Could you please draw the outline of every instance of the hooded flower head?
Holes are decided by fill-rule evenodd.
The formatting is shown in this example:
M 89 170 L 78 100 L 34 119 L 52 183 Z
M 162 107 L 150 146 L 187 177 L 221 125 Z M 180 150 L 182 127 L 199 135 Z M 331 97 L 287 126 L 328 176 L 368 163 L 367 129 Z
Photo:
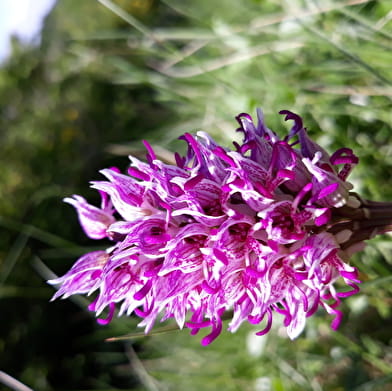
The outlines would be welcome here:
M 143 319 L 140 324 L 148 333 L 157 319 L 174 318 L 180 328 L 188 327 L 194 335 L 202 328 L 210 330 L 201 342 L 208 345 L 221 333 L 223 313 L 230 310 L 233 314 L 228 329 L 233 332 L 244 322 L 260 325 L 259 336 L 269 331 L 275 313 L 282 313 L 289 338 L 296 338 L 304 328 L 306 319 L 321 307 L 333 316 L 332 327 L 337 329 L 342 315 L 338 308 L 341 299 L 358 291 L 357 270 L 345 262 L 350 249 L 352 232 L 343 224 L 341 230 L 339 224 L 345 212 L 354 210 L 360 203 L 350 191 L 352 187 L 346 178 L 358 160 L 350 149 L 342 148 L 331 156 L 309 137 L 300 117 L 288 111 L 280 112 L 295 124 L 282 140 L 264 124 L 260 110 L 257 123 L 247 114 L 240 114 L 237 118 L 244 141 L 230 149 L 219 146 L 207 133 L 187 134 L 181 137 L 189 146 L 185 156 L 175 155 L 176 165 L 169 165 L 158 160 L 151 146 L 145 141 L 147 152 L 146 163 L 130 156 L 131 164 L 126 175 L 115 169 L 101 170 L 107 181 L 92 182 L 92 187 L 100 192 L 102 197 L 101 208 L 89 205 L 85 199 L 75 195 L 64 200 L 75 207 L 82 227 L 89 237 L 95 239 L 106 238 L 112 242 L 108 250 L 89 253 L 80 258 L 67 274 L 49 283 L 61 285 L 54 297 L 97 293 L 89 308 L 99 316 L 105 308 L 109 309 L 108 319 L 98 319 L 102 324 L 109 323 L 117 307 L 119 315 L 133 313 Z M 347 284 L 350 290 L 338 291 L 333 284 L 339 279 Z

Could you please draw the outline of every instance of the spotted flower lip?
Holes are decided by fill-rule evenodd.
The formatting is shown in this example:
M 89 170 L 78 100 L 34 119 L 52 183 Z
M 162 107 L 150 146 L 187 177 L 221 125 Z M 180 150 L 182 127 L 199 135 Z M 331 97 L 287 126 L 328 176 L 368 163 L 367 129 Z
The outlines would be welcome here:
M 233 313 L 227 329 L 234 333 L 244 321 L 259 326 L 258 336 L 269 332 L 276 312 L 281 315 L 289 337 L 296 338 L 305 327 L 306 319 L 322 307 L 333 316 L 332 329 L 338 328 L 342 315 L 338 308 L 342 298 L 357 293 L 359 280 L 357 269 L 347 263 L 348 256 L 375 233 L 388 231 L 392 218 L 387 222 L 380 212 L 381 204 L 365 202 L 353 192 L 347 176 L 359 161 L 350 148 L 342 148 L 331 155 L 308 136 L 301 117 L 287 110 L 279 112 L 294 124 L 282 140 L 264 124 L 262 112 L 257 110 L 258 121 L 254 122 L 250 115 L 243 113 L 236 117 L 243 140 L 242 144 L 234 143 L 234 150 L 221 146 L 205 132 L 179 137 L 187 143 L 188 149 L 184 156 L 175 153 L 175 165 L 166 164 L 159 160 L 151 146 L 144 141 L 147 150 L 146 163 L 130 156 L 131 164 L 126 175 L 113 168 L 100 171 L 108 180 L 92 182 L 91 187 L 99 191 L 102 197 L 101 208 L 89 205 L 84 198 L 74 195 L 63 200 L 76 208 L 83 231 L 92 239 L 108 239 L 112 246 L 105 251 L 91 252 L 81 257 L 65 276 L 48 282 L 60 286 L 53 299 L 78 294 L 94 294 L 95 298 L 89 308 L 99 316 L 107 308 L 109 312 L 107 317 L 97 319 L 102 324 L 109 324 L 118 307 L 118 314 L 135 315 L 142 318 L 140 325 L 148 334 L 157 320 L 174 318 L 180 328 L 188 327 L 193 335 L 206 328 L 201 344 L 208 345 L 221 334 L 223 314 L 229 310 Z M 334 284 L 339 279 L 349 288 L 340 290 Z

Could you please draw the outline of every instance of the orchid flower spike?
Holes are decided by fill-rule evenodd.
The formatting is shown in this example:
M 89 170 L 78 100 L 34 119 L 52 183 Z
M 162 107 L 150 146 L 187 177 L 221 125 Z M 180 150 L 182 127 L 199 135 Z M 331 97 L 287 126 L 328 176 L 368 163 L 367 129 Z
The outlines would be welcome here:
M 206 328 L 202 344 L 207 345 L 221 334 L 224 312 L 232 315 L 227 329 L 234 333 L 244 321 L 260 326 L 259 336 L 270 330 L 276 312 L 282 315 L 288 336 L 293 340 L 303 331 L 307 319 L 321 307 L 332 316 L 332 329 L 338 328 L 342 315 L 339 306 L 342 299 L 358 292 L 358 270 L 347 262 L 351 255 L 363 247 L 364 241 L 391 228 L 391 215 L 387 222 L 382 210 L 384 204 L 364 201 L 352 191 L 352 186 L 346 179 L 359 160 L 351 149 L 343 148 L 330 155 L 309 137 L 301 118 L 292 112 L 285 110 L 280 112 L 294 125 L 282 140 L 264 124 L 262 113 L 258 110 L 258 122 L 254 122 L 251 116 L 243 113 L 236 117 L 244 141 L 240 144 L 234 143 L 234 149 L 223 148 L 206 133 L 186 134 L 181 137 L 189 146 L 185 156 L 175 155 L 176 165 L 168 165 L 157 159 L 153 149 L 146 141 L 147 156 L 146 163 L 130 156 L 131 164 L 126 175 L 113 168 L 100 171 L 107 180 L 92 182 L 91 187 L 99 191 L 102 197 L 102 207 L 91 206 L 83 197 L 75 195 L 64 200 L 76 209 L 83 230 L 92 239 L 106 239 L 111 242 L 108 250 L 92 252 L 81 256 L 66 275 L 48 282 L 60 286 L 53 299 L 78 294 L 95 295 L 89 309 L 96 312 L 100 324 L 108 324 L 115 313 L 139 316 L 147 334 L 156 323 L 173 317 L 180 328 L 188 327 L 193 335 Z M 336 288 L 337 279 L 346 284 L 347 288 Z M 98 317 L 106 308 L 110 314 L 106 318 Z

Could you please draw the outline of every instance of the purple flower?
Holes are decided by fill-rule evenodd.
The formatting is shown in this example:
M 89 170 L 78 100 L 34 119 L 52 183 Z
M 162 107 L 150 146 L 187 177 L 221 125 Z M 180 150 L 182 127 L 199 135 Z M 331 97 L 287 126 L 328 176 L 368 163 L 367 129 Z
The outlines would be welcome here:
M 76 208 L 80 223 L 87 236 L 92 239 L 101 239 L 107 237 L 107 228 L 116 221 L 113 216 L 114 210 L 110 201 L 109 201 L 106 193 L 101 193 L 102 201 L 100 209 L 87 203 L 87 202 L 83 197 L 76 195 L 71 198 L 65 198 L 64 202 L 71 204 Z
M 75 207 L 82 227 L 89 237 L 95 239 L 107 238 L 113 243 L 108 250 L 89 253 L 80 258 L 67 274 L 49 283 L 62 285 L 53 297 L 95 293 L 95 299 L 89 308 L 99 315 L 106 308 L 110 309 L 108 318 L 98 320 L 105 325 L 110 321 L 117 306 L 120 315 L 133 313 L 142 318 L 140 325 L 149 333 L 157 319 L 162 321 L 173 317 L 180 328 L 188 327 L 193 335 L 205 328 L 210 330 L 201 342 L 206 346 L 221 333 L 223 313 L 233 311 L 228 329 L 233 332 L 245 321 L 260 326 L 259 336 L 271 329 L 274 313 L 282 314 L 289 338 L 296 338 L 303 329 L 307 318 L 321 307 L 334 317 L 332 328 L 337 329 L 342 316 L 338 308 L 341 298 L 357 293 L 357 270 L 346 262 L 349 256 L 366 237 L 355 235 L 355 219 L 363 202 L 351 191 L 347 176 L 359 160 L 349 148 L 342 148 L 331 156 L 309 137 L 300 117 L 288 111 L 282 111 L 294 124 L 286 137 L 281 139 L 263 123 L 262 115 L 259 110 L 257 125 L 247 113 L 237 116 L 244 139 L 242 144 L 234 143 L 234 151 L 220 146 L 207 134 L 199 131 L 196 136 L 186 134 L 181 137 L 189 146 L 185 156 L 175 155 L 176 165 L 168 165 L 158 160 L 151 146 L 147 143 L 147 164 L 133 157 L 126 176 L 113 168 L 100 171 L 108 180 L 91 183 L 103 195 L 101 208 L 90 206 L 80 195 L 64 199 Z M 334 284 L 339 278 L 350 290 L 338 290 Z

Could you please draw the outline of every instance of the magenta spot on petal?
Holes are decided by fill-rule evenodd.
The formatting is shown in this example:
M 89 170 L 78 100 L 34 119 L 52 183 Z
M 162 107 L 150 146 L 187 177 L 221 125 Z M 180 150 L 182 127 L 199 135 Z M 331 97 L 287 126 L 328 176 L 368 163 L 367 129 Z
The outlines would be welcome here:
M 295 210 L 308 192 L 312 189 L 313 185 L 312 183 L 307 183 L 300 191 L 295 198 L 292 204 L 292 209 Z
M 292 321 L 292 316 L 287 312 L 285 316 L 284 321 L 283 323 L 285 327 L 288 327 Z
M 243 155 L 245 155 L 247 151 L 251 150 L 256 147 L 254 143 L 255 142 L 249 142 L 247 143 L 246 143 L 241 146 L 239 146 L 236 142 L 237 150 Z
M 185 324 L 188 328 L 193 329 L 198 329 L 202 328 L 209 327 L 213 324 L 212 323 L 209 319 L 208 321 L 198 322 L 186 322 Z
M 159 204 L 159 206 L 170 211 L 172 210 L 172 208 L 169 204 L 162 201 L 160 201 Z
M 136 315 L 140 317 L 144 317 L 148 315 L 148 313 L 141 310 L 142 309 L 136 308 L 134 311 Z
M 270 331 L 272 324 L 272 314 L 270 308 L 269 310 L 268 308 L 267 313 L 268 318 L 266 327 L 258 332 L 254 333 L 259 336 L 260 336 L 264 335 Z
M 200 149 L 198 144 L 194 137 L 190 134 L 189 133 L 185 133 L 183 136 L 183 138 L 187 141 L 189 145 L 193 150 L 196 156 L 198 162 L 201 164 L 203 163 L 203 159 L 201 153 L 200 154 Z
M 264 271 L 262 272 L 258 271 L 255 269 L 249 266 L 250 267 L 246 267 L 245 271 L 250 277 L 259 278 L 263 277 L 265 273 Z
M 303 188 L 301 191 L 301 192 L 304 191 L 305 193 L 311 190 L 313 186 L 314 185 L 310 182 L 311 183 L 307 183 Z
M 338 189 L 339 185 L 338 183 L 333 183 L 323 188 L 319 193 L 317 197 L 318 200 L 321 199 L 334 192 Z
M 241 113 L 239 114 L 235 117 L 237 121 L 238 121 L 241 126 L 242 126 L 242 118 L 244 118 L 251 122 L 253 121 L 252 116 L 247 113 Z
M 88 308 L 88 310 L 93 312 L 94 310 L 95 312 L 96 305 L 98 298 L 98 296 L 93 302 L 89 304 L 87 308 Z
M 205 337 L 201 340 L 201 345 L 203 346 L 207 346 L 212 342 L 214 338 L 211 337 L 211 335 L 209 335 Z
M 279 250 L 279 248 L 278 243 L 272 240 L 268 240 L 268 245 L 274 252 L 278 252 Z
M 152 234 L 150 235 L 146 235 L 144 238 L 145 242 L 149 244 L 155 244 L 164 243 L 170 240 L 171 236 L 170 235 L 165 233 L 165 234 L 156 235 Z
M 214 248 L 213 251 L 214 256 L 221 262 L 225 265 L 228 265 L 229 262 L 227 256 L 226 257 L 225 253 L 218 249 Z
M 306 280 L 308 277 L 308 272 L 294 272 L 294 276 L 296 280 L 301 281 Z
M 184 186 L 184 189 L 187 191 L 195 187 L 200 181 L 204 179 L 204 176 L 200 174 L 199 174 L 187 181 Z
M 248 322 L 255 325 L 260 323 L 262 320 L 264 316 L 264 315 L 259 316 L 261 315 L 256 316 L 248 315 L 247 320 L 248 318 Z
M 359 283 L 362 281 L 358 280 L 358 274 L 357 270 L 351 272 L 345 271 L 344 270 L 340 272 L 341 276 L 345 278 L 349 279 L 355 282 Z
M 226 184 L 221 187 L 222 192 L 226 193 L 230 192 L 231 188 L 230 190 L 230 184 Z
M 137 316 L 142 317 L 143 317 L 143 318 L 148 316 L 151 312 L 152 310 L 152 306 L 151 308 L 144 310 L 144 311 L 139 308 L 136 308 L 134 311 Z
M 203 289 L 204 290 L 208 293 L 210 294 L 214 294 L 218 292 L 219 291 L 219 287 L 215 288 L 211 287 L 206 281 L 203 281 L 201 285 Z
M 185 158 L 180 156 L 176 151 L 174 155 L 175 156 L 175 160 L 178 167 L 183 168 L 184 168 L 185 163 L 186 159 Z
M 211 333 L 206 336 L 202 339 L 201 344 L 204 346 L 206 346 L 213 342 L 220 334 L 222 329 L 222 324 L 220 319 L 218 319 L 216 324 L 213 325 L 213 328 Z
M 292 318 L 288 310 L 286 309 L 279 308 L 277 305 L 275 308 L 275 311 L 285 316 L 283 323 L 286 328 L 291 322 Z
M 154 151 L 150 144 L 145 140 L 142 141 L 144 145 L 147 150 L 151 160 L 155 160 L 156 158 L 155 152 Z
M 331 211 L 328 209 L 321 215 L 315 218 L 315 225 L 317 226 L 321 226 L 327 224 L 331 217 Z
M 335 165 L 344 164 L 352 164 L 353 162 L 353 161 L 352 157 L 344 156 L 342 157 L 337 158 L 332 162 L 331 160 L 331 163 Z
M 218 157 L 220 158 L 234 168 L 235 164 L 232 158 L 229 157 L 226 152 L 222 147 L 216 147 L 212 152 Z
M 245 188 L 246 186 L 246 182 L 238 177 L 234 179 L 230 184 L 231 184 L 240 188 Z
M 99 318 L 97 319 L 97 323 L 101 325 L 105 325 L 109 324 L 112 320 L 114 315 L 115 309 L 115 303 L 110 303 L 109 306 L 109 312 L 107 318 L 103 319 Z
M 162 263 L 157 264 L 159 265 L 154 266 L 150 269 L 145 271 L 144 276 L 147 277 L 157 277 L 159 272 L 162 267 Z
M 248 295 L 245 293 L 237 300 L 237 304 L 240 305 L 246 300 L 249 300 Z
M 267 198 L 271 199 L 275 198 L 274 197 L 271 192 L 267 187 L 263 185 L 259 182 L 257 182 L 253 184 L 255 189 L 262 195 Z
M 325 293 L 320 297 L 324 300 L 328 300 L 332 299 L 332 295 L 329 293 Z
M 356 156 L 350 148 L 342 148 L 338 150 L 330 157 L 330 160 L 331 164 L 335 165 L 344 164 L 357 164 L 359 161 L 358 157 Z
M 332 278 L 332 273 L 330 272 L 329 271 L 328 275 L 327 275 L 319 280 L 321 280 L 321 281 L 324 285 L 328 285 L 331 282 Z
M 293 171 L 285 169 L 280 169 L 277 173 L 277 178 L 286 178 L 291 180 L 295 180 L 295 173 Z
M 218 229 L 216 228 L 212 228 L 210 231 L 210 235 L 216 235 L 218 233 Z
M 327 163 L 324 163 L 320 165 L 320 168 L 327 172 L 333 173 L 335 176 L 335 172 L 334 170 L 332 166 L 331 168 L 331 165 Z
M 145 181 L 149 181 L 150 180 L 150 176 L 147 174 L 133 167 L 129 167 L 131 168 L 128 168 L 128 173 L 129 175 Z
M 91 279 L 96 279 L 100 277 L 102 273 L 102 271 L 100 270 L 95 270 L 91 275 Z
M 121 173 L 120 169 L 114 166 L 110 167 L 109 169 L 117 173 Z
M 336 298 L 334 302 L 331 304 L 329 304 L 330 307 L 334 309 L 338 307 L 341 303 L 340 299 L 338 299 Z
M 341 311 L 337 310 L 335 310 L 334 313 L 335 313 L 335 317 L 333 321 L 331 323 L 331 328 L 336 331 L 338 328 L 341 322 L 343 315 Z
M 142 201 L 137 195 L 131 193 L 127 193 L 126 195 L 127 199 L 128 200 L 126 201 L 132 205 L 140 205 Z
M 169 183 L 170 188 L 173 195 L 178 197 L 179 196 L 183 194 L 184 194 L 184 192 L 182 188 L 178 185 L 174 183 Z
M 134 294 L 133 298 L 136 300 L 141 300 L 147 295 L 150 290 L 152 286 L 152 280 L 148 280 L 146 284 L 137 292 Z
M 314 300 L 314 301 L 311 307 L 307 310 L 306 315 L 306 317 L 309 317 L 313 315 L 317 310 L 319 306 L 320 296 L 321 295 L 317 294 L 317 300 Z

